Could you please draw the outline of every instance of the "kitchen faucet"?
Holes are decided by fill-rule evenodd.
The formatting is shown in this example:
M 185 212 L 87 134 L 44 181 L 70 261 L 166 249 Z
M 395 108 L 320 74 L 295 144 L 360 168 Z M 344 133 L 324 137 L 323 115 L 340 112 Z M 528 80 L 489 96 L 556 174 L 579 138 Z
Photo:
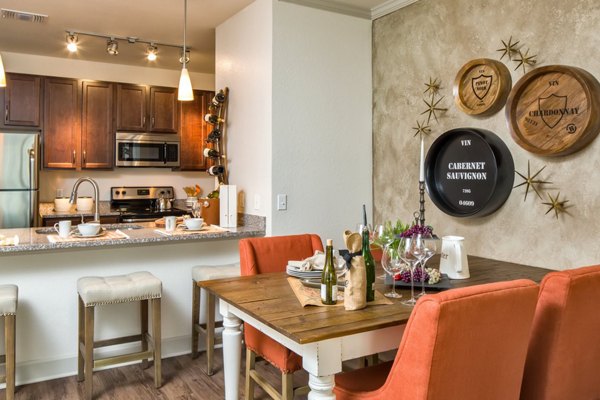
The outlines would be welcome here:
M 100 222 L 99 207 L 99 189 L 98 185 L 94 180 L 89 177 L 82 177 L 77 180 L 74 185 L 71 193 L 69 203 L 74 204 L 77 198 L 77 191 L 79 187 L 82 182 L 86 181 L 92 184 L 94 191 L 94 199 L 95 207 L 94 222 Z

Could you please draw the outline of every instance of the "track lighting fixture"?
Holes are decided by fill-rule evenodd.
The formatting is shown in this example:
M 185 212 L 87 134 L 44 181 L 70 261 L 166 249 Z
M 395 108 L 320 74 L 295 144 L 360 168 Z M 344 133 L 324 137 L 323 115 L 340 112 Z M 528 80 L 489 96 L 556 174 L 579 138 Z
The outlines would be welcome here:
M 110 38 L 107 42 L 107 53 L 111 55 L 118 55 L 119 51 L 118 50 L 118 42 L 116 41 L 112 38 Z
M 67 42 L 67 47 L 68 51 L 72 53 L 77 52 L 78 48 L 78 38 L 75 34 L 69 33 L 66 40 Z
M 119 55 L 119 41 L 127 41 L 128 44 L 134 45 L 138 43 L 147 44 L 146 52 L 145 52 L 147 60 L 154 61 L 158 58 L 158 46 L 168 47 L 172 47 L 181 49 L 179 62 L 182 62 L 181 54 L 183 54 L 183 46 L 172 44 L 159 42 L 154 40 L 148 40 L 132 36 L 127 37 L 115 35 L 97 33 L 91 32 L 71 30 L 67 30 L 66 41 L 67 49 L 71 52 L 76 52 L 78 49 L 79 39 L 83 36 L 97 37 L 107 39 L 106 46 L 107 53 L 111 55 Z M 186 47 L 185 53 L 186 55 L 186 63 L 189 62 L 189 47 Z

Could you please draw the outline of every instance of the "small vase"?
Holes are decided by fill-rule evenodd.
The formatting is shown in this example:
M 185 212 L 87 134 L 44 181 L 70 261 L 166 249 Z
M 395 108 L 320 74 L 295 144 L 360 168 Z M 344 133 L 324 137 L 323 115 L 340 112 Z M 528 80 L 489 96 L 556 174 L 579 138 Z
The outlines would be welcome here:
M 196 203 L 198 201 L 197 197 L 193 196 L 188 196 L 185 201 L 185 204 L 187 208 L 192 208 L 195 202 Z

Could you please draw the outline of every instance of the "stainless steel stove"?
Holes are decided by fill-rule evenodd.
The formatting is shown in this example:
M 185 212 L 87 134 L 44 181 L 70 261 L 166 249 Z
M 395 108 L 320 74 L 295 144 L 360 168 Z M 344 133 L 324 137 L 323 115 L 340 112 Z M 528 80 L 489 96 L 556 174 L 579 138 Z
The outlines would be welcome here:
M 111 210 L 119 212 L 120 216 L 120 221 L 124 223 L 153 221 L 166 216 L 180 216 L 190 214 L 187 209 L 178 208 L 171 204 L 171 209 L 165 209 L 164 206 L 165 201 L 163 201 L 163 207 L 161 210 L 159 199 L 167 199 L 166 203 L 172 203 L 175 198 L 174 193 L 174 188 L 169 186 L 154 187 L 156 186 L 144 187 L 121 186 L 123 187 L 111 187 Z

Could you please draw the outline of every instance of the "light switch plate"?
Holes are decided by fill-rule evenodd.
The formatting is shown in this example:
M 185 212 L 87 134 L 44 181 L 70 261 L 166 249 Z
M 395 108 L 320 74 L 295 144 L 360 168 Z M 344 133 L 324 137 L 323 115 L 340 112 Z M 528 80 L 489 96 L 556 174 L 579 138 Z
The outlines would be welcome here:
M 277 197 L 277 210 L 287 210 L 287 195 L 285 194 L 278 194 Z

